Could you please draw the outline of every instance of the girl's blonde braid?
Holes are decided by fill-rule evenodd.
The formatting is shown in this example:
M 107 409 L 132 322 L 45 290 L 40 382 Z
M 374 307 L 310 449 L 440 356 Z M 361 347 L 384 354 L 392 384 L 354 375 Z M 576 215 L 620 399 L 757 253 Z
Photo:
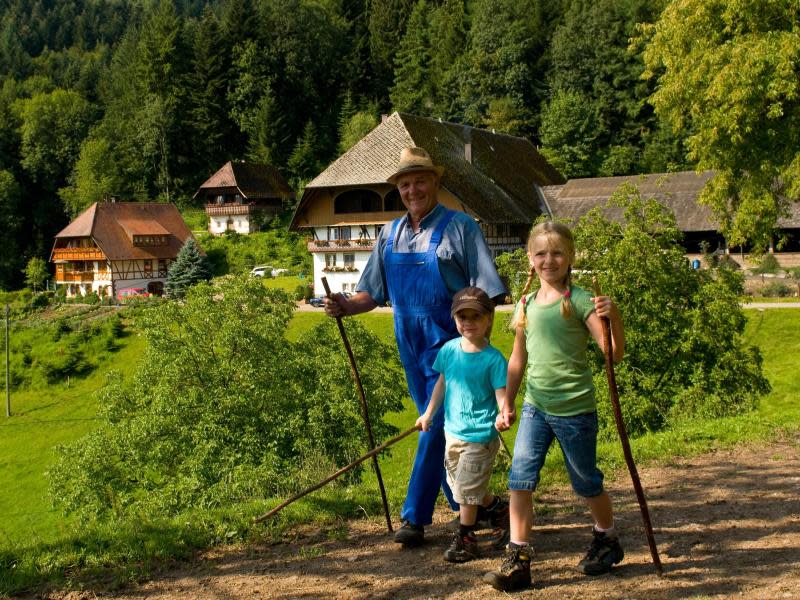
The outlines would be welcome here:
M 561 300 L 560 313 L 563 319 L 567 320 L 572 316 L 573 312 L 571 300 L 571 275 L 572 267 L 569 265 L 566 276 L 565 281 L 566 290 Z
M 521 307 L 519 311 L 512 320 L 511 325 L 512 329 L 519 327 L 527 328 L 527 297 L 535 276 L 535 270 L 533 266 L 531 266 L 527 280 L 521 294 Z

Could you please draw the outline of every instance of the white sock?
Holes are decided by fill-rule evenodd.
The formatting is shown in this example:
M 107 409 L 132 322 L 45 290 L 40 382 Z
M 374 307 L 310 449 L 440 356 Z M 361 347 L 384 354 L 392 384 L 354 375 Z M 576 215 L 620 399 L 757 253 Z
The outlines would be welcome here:
M 607 529 L 603 529 L 596 524 L 594 526 L 594 530 L 600 533 L 604 533 L 608 538 L 612 538 L 616 537 L 616 533 L 615 524 L 612 523 L 611 527 Z

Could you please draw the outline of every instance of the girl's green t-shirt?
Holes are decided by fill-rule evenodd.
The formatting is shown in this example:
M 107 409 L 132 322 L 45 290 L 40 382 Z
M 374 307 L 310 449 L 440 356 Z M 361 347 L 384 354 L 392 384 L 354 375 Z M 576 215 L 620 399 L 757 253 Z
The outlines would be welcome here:
M 526 305 L 528 325 L 526 331 L 526 345 L 528 356 L 528 365 L 525 400 L 547 413 L 558 416 L 571 416 L 596 410 L 596 404 L 592 376 L 587 357 L 587 348 L 590 334 L 585 322 L 594 309 L 590 293 L 576 286 L 571 286 L 571 298 L 573 313 L 569 319 L 563 319 L 560 310 L 561 300 L 545 305 L 536 304 L 533 293 L 526 298 Z

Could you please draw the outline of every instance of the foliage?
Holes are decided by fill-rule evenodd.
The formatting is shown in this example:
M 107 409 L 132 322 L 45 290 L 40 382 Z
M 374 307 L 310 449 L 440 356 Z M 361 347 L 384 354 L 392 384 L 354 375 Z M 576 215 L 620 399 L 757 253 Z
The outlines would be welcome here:
M 758 266 L 752 269 L 752 273 L 763 274 L 774 274 L 780 271 L 780 265 L 774 254 L 766 254 L 761 257 Z
M 0 170 L 0 228 L 4 233 L 4 242 L 0 247 L 0 289 L 8 289 L 17 278 L 22 266 L 17 239 L 21 229 L 22 221 L 19 211 L 19 207 L 21 203 L 21 189 L 11 172 L 4 170 Z
M 184 243 L 174 261 L 170 264 L 165 285 L 165 291 L 168 296 L 179 298 L 184 297 L 190 287 L 202 281 L 207 281 L 212 275 L 210 266 L 207 258 L 201 251 L 193 237 L 189 237 Z
M 293 303 L 283 291 L 266 289 L 259 280 L 229 277 L 215 286 L 205 282 L 192 288 L 183 303 L 171 302 L 143 311 L 138 323 L 150 346 L 130 386 L 112 382 L 101 394 L 107 423 L 86 438 L 61 449 L 61 457 L 50 473 L 54 498 L 65 510 L 85 516 L 105 516 L 136 520 L 140 514 L 173 515 L 191 508 L 211 508 L 296 491 L 327 464 L 342 466 L 364 452 L 365 435 L 347 359 L 343 352 L 332 352 L 339 339 L 334 322 L 328 319 L 295 342 L 286 341 L 286 329 L 293 312 Z M 349 336 L 360 365 L 365 389 L 370 390 L 370 415 L 377 440 L 396 431 L 382 420 L 387 411 L 399 409 L 404 388 L 394 351 L 355 323 L 348 323 Z
M 616 378 L 625 408 L 628 427 L 634 434 L 658 430 L 684 419 L 699 417 L 718 417 L 743 413 L 754 408 L 759 397 L 771 389 L 763 374 L 760 352 L 741 338 L 745 321 L 739 302 L 743 289 L 743 279 L 739 273 L 724 267 L 696 270 L 691 268 L 680 245 L 681 234 L 676 227 L 674 216 L 655 200 L 643 200 L 634 186 L 625 185 L 613 195 L 610 204 L 622 211 L 621 222 L 610 221 L 598 207 L 582 218 L 574 229 L 578 254 L 574 281 L 585 288 L 592 290 L 591 274 L 598 276 L 603 293 L 610 296 L 618 306 L 625 324 L 626 340 L 626 357 L 616 369 Z M 600 416 L 607 432 L 613 430 L 602 356 L 594 345 L 594 369 Z M 527 269 L 522 250 L 500 262 L 503 274 L 511 277 L 513 286 L 519 290 Z
M 430 46 L 427 29 L 430 19 L 429 8 L 426 0 L 418 0 L 409 17 L 405 34 L 401 41 L 394 59 L 394 84 L 390 92 L 392 105 L 395 110 L 420 114 L 426 114 L 432 106 L 432 83 L 428 76 L 428 64 L 430 60 Z
M 766 249 L 777 220 L 785 210 L 787 201 L 800 199 L 800 81 L 797 76 L 800 63 L 800 6 L 795 2 L 758 2 L 751 0 L 677 0 L 669 3 L 655 24 L 642 27 L 639 42 L 644 44 L 645 75 L 656 80 L 657 88 L 651 99 L 656 111 L 674 130 L 692 130 L 687 142 L 691 159 L 699 169 L 715 169 L 717 173 L 703 195 L 703 200 L 712 206 L 721 219 L 724 232 L 732 246 L 748 240 Z
M 367 110 L 354 113 L 340 128 L 339 133 L 339 142 L 338 151 L 341 155 L 347 151 L 373 129 L 378 125 L 378 120 L 375 115 L 377 111 L 373 107 Z
M 49 275 L 46 262 L 41 257 L 33 257 L 28 262 L 25 269 L 25 280 L 27 285 L 35 292 L 43 287 L 45 281 Z
M 311 272 L 311 259 L 305 238 L 297 233 L 287 231 L 285 227 L 273 223 L 265 231 L 253 233 L 245 236 L 232 232 L 219 236 L 204 234 L 200 236 L 199 240 L 207 255 L 214 275 L 237 274 L 249 272 L 254 266 L 267 264 L 307 273 Z

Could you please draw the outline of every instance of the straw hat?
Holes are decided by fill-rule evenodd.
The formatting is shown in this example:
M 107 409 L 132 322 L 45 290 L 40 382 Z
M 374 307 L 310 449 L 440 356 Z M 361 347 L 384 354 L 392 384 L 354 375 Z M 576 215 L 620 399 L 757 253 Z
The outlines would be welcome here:
M 387 181 L 392 184 L 396 184 L 397 178 L 405 173 L 421 171 L 430 171 L 441 177 L 445 167 L 434 165 L 430 156 L 425 149 L 418 147 L 408 147 L 401 150 L 396 172 L 387 178 Z

